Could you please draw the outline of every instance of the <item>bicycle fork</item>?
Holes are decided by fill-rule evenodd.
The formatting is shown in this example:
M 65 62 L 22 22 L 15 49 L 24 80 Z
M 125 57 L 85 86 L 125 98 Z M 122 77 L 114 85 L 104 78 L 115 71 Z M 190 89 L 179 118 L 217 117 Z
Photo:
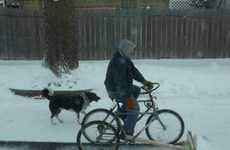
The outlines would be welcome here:
M 153 116 L 152 118 L 149 122 L 148 124 L 147 124 L 138 132 L 137 133 L 133 138 L 132 141 L 136 141 L 135 140 L 144 130 L 150 126 L 152 122 L 156 120 L 159 121 L 160 124 L 163 130 L 166 130 L 166 126 L 164 124 L 161 120 L 159 116 L 157 115 L 159 114 L 155 114 L 154 118 Z
M 165 129 L 166 131 L 166 126 L 164 124 L 161 120 L 159 116 L 159 115 L 154 116 L 156 117 L 156 120 L 158 120 L 160 124 L 164 131 Z M 152 122 L 152 121 L 153 120 L 149 121 Z M 154 117 L 153 116 L 153 118 L 154 118 Z

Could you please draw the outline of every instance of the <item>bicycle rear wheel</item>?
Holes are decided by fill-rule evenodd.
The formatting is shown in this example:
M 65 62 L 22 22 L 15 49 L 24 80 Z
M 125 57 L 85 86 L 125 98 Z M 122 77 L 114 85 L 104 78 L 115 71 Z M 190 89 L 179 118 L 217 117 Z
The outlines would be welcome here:
M 82 125 L 89 123 L 87 122 L 96 121 L 103 121 L 113 125 L 116 129 L 119 132 L 121 128 L 121 123 L 118 117 L 111 111 L 106 109 L 100 108 L 99 109 L 95 109 L 87 113 L 84 117 L 82 121 Z
M 158 141 L 162 143 L 173 144 L 174 144 L 183 136 L 184 130 L 184 122 L 182 118 L 179 114 L 172 110 L 164 109 L 162 109 L 153 114 L 147 119 L 146 124 L 146 125 L 150 125 L 146 128 L 146 135 L 147 135 L 149 139 Z
M 77 138 L 77 143 L 79 150 L 117 150 L 119 146 L 119 140 L 117 130 L 110 124 L 106 122 L 102 121 L 93 121 L 88 123 L 87 123 L 83 126 L 82 127 L 78 133 Z

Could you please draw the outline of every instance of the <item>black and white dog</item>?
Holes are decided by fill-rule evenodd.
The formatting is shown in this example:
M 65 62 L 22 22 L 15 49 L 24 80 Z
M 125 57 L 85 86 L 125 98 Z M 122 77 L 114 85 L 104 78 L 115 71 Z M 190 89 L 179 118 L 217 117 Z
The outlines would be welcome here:
M 49 89 L 46 88 L 41 91 L 41 95 L 49 100 L 49 109 L 51 113 L 51 123 L 54 124 L 56 124 L 55 123 L 53 119 L 55 116 L 57 120 L 61 123 L 63 123 L 63 122 L 58 116 L 61 111 L 61 109 L 65 109 L 67 110 L 74 111 L 77 115 L 77 119 L 80 124 L 79 118 L 80 120 L 80 112 L 84 113 L 86 108 L 88 107 L 90 103 L 94 101 L 97 102 L 100 98 L 95 93 L 86 91 L 87 92 L 82 92 L 81 94 L 77 95 L 70 95 L 72 96 L 64 95 L 55 95 L 53 91 Z

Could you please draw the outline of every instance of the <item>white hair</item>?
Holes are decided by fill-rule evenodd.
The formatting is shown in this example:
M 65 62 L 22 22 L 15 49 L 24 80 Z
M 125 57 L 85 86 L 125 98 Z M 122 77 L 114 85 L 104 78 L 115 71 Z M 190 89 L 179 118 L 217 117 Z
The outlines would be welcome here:
M 136 44 L 131 41 L 127 40 L 128 39 L 125 39 L 121 40 L 118 48 L 121 50 L 126 50 L 130 48 L 133 49 L 136 47 Z
M 124 39 L 120 41 L 119 47 L 118 47 L 121 54 L 124 55 L 129 55 L 130 52 L 131 54 L 136 46 L 136 44 L 131 41 L 127 40 L 128 39 Z

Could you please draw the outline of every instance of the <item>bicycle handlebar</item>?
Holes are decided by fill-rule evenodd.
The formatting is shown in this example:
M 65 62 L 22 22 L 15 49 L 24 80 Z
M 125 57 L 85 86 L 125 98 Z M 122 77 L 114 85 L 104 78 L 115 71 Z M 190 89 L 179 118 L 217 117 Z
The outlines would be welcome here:
M 151 93 L 160 87 L 160 83 L 156 82 L 153 83 L 153 88 L 149 89 L 147 88 L 149 87 L 143 86 L 139 87 L 145 91 L 140 93 L 141 94 L 150 94 Z
M 139 87 L 144 90 L 144 92 L 140 92 L 141 95 L 150 94 L 151 93 L 160 87 L 160 83 L 156 82 L 153 83 L 153 88 L 149 89 L 147 88 L 149 87 L 143 86 Z M 112 101 L 116 99 L 113 98 L 110 98 Z

